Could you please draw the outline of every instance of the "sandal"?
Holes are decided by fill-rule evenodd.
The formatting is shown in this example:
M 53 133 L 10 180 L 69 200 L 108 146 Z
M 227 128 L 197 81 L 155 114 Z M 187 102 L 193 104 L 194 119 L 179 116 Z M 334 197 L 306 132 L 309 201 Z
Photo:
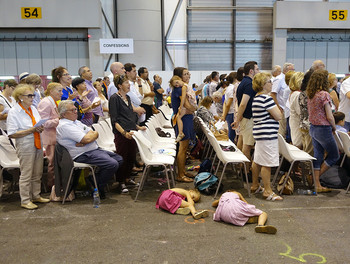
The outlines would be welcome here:
M 322 187 L 320 188 L 316 188 L 317 193 L 327 193 L 332 191 L 332 189 L 326 187 Z
M 263 197 L 268 201 L 282 201 L 283 199 L 281 196 L 277 195 L 273 192 L 267 197 Z
M 187 182 L 185 183 L 193 182 L 193 179 L 189 178 L 186 176 L 181 176 L 183 177 L 178 177 L 177 176 L 176 181 L 181 182 Z
M 266 226 L 256 226 L 255 228 L 255 232 L 260 233 L 272 234 L 276 234 L 277 230 L 274 226 L 268 225 L 264 225 Z
M 196 212 L 193 217 L 194 219 L 198 219 L 208 217 L 209 213 L 207 210 L 201 210 L 203 211 Z
M 179 133 L 175 141 L 175 143 L 177 143 L 181 141 L 185 136 L 185 134 L 183 133 Z
M 265 190 L 260 184 L 259 187 L 256 189 L 255 190 L 251 188 L 251 192 L 253 192 L 255 194 L 259 194 L 264 192 Z

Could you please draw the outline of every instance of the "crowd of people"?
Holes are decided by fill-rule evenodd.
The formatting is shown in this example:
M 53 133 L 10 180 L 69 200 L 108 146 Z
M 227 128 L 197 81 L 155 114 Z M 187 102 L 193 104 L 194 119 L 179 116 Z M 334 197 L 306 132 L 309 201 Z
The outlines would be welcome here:
M 101 197 L 105 198 L 105 186 L 115 177 L 121 188 L 121 193 L 128 193 L 131 186 L 138 186 L 132 172 L 143 164 L 137 160 L 137 146 L 132 136 L 134 130 L 145 130 L 147 121 L 165 101 L 171 105 L 173 112 L 172 123 L 175 131 L 177 147 L 177 182 L 193 183 L 193 176 L 187 172 L 185 166 L 190 143 L 195 140 L 194 115 L 201 117 L 206 124 L 211 125 L 218 121 L 226 123 L 228 137 L 243 153 L 251 162 L 250 169 L 252 179 L 251 192 L 262 194 L 267 201 L 282 201 L 282 197 L 274 193 L 270 183 L 271 168 L 279 166 L 278 132 L 290 143 L 305 151 L 316 158 L 314 162 L 315 185 L 318 193 L 332 191 L 320 184 L 320 176 L 339 160 L 339 151 L 333 134 L 337 130 L 350 131 L 350 82 L 347 78 L 339 82 L 334 73 L 328 73 L 323 62 L 317 59 L 306 73 L 295 71 L 293 63 L 285 63 L 282 67 L 276 64 L 270 72 L 260 72 L 257 61 L 249 61 L 236 71 L 221 75 L 215 70 L 200 85 L 190 84 L 190 71 L 182 67 L 175 68 L 168 87 L 164 88 L 160 75 L 153 75 L 153 84 L 149 79 L 148 69 L 144 66 L 137 69 L 134 63 L 113 62 L 110 67 L 111 75 L 93 80 L 93 74 L 87 65 L 78 69 L 79 77 L 73 79 L 66 68 L 60 66 L 52 70 L 52 81 L 44 90 L 40 76 L 36 74 L 22 73 L 19 77 L 19 84 L 14 80 L 6 80 L 0 96 L 0 126 L 2 134 L 7 134 L 14 142 L 20 165 L 20 176 L 19 187 L 22 207 L 28 209 L 37 209 L 36 203 L 46 203 L 50 200 L 40 196 L 44 154 L 48 161 L 47 186 L 50 190 L 55 184 L 55 147 L 60 146 L 66 148 L 73 161 L 92 164 L 98 167 L 96 175 L 98 187 Z M 207 216 L 207 211 L 196 212 L 192 202 L 197 200 L 196 192 L 176 188 L 164 194 L 162 199 L 158 200 L 157 207 L 162 208 L 163 197 L 180 197 L 175 207 L 165 209 L 174 214 L 179 208 L 188 207 L 187 213 L 191 213 L 195 219 Z M 115 153 L 100 149 L 96 141 L 99 135 L 92 128 L 93 124 L 109 119 L 115 136 Z M 250 217 L 259 216 L 259 224 L 264 225 L 266 218 L 262 211 L 253 208 L 239 225 L 248 221 Z M 237 199 L 246 202 L 240 194 L 230 192 L 222 196 L 225 201 Z M 62 190 L 56 188 L 55 193 L 58 197 L 62 196 Z M 306 167 L 302 172 L 311 174 L 311 167 Z M 273 226 L 265 229 L 275 233 Z M 225 203 L 218 200 L 215 206 Z M 264 184 L 260 185 L 259 176 Z M 217 213 L 216 220 L 220 219 Z

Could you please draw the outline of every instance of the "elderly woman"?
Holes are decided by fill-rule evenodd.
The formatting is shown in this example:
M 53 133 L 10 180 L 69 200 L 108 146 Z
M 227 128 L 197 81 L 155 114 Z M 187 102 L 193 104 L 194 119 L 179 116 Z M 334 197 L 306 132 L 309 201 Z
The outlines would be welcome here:
M 196 115 L 202 119 L 208 126 L 210 122 L 215 122 L 214 116 L 209 110 L 213 103 L 213 99 L 209 96 L 207 96 L 203 98 L 203 99 L 200 103 L 199 107 L 197 110 Z
M 35 90 L 34 91 L 34 96 L 35 94 L 33 101 L 33 106 L 37 107 L 40 101 L 43 96 L 43 92 L 42 81 L 39 75 L 38 75 L 34 73 L 25 78 L 25 83 L 33 86 Z
M 84 79 L 80 77 L 76 77 L 72 82 L 72 86 L 77 90 L 78 94 L 76 98 L 76 102 L 81 106 L 81 110 L 84 115 L 83 116 L 80 121 L 84 124 L 91 127 L 93 123 L 93 116 L 92 109 L 96 108 L 97 107 L 101 104 L 101 101 L 99 101 L 92 103 L 87 97 L 90 91 L 87 90 L 86 83 Z
M 302 149 L 303 146 L 302 141 L 302 134 L 300 128 L 299 122 L 300 116 L 300 110 L 299 99 L 301 84 L 303 80 L 304 76 L 304 73 L 300 72 L 295 72 L 290 79 L 289 83 L 289 87 L 291 91 L 289 98 L 289 106 L 290 112 L 289 123 L 291 135 L 292 143 L 294 145 L 301 149 Z
M 73 100 L 76 96 L 76 94 L 74 94 L 74 90 L 70 87 L 72 82 L 72 78 L 67 69 L 61 66 L 59 66 L 51 71 L 52 81 L 53 82 L 60 83 L 63 87 L 61 100 Z
M 179 146 L 177 156 L 178 172 L 178 176 L 176 180 L 180 182 L 191 182 L 194 180 L 187 177 L 185 173 L 186 154 L 189 144 L 190 139 L 193 140 L 195 136 L 193 125 L 193 114 L 187 114 L 182 117 L 183 127 L 183 132 L 185 135 L 179 143 Z M 171 95 L 171 102 L 174 115 L 177 115 L 181 101 L 182 91 L 182 87 L 178 88 L 174 88 Z M 188 85 L 190 79 L 190 75 L 189 71 L 185 68 L 181 67 L 174 68 L 173 74 L 181 78 L 185 85 Z M 196 107 L 192 105 L 186 100 L 184 104 L 185 108 L 190 111 L 194 112 L 196 109 Z M 178 135 L 178 128 L 176 124 L 174 128 L 175 128 L 176 138 Z M 187 89 L 188 91 L 191 90 L 193 89 Z
M 271 75 L 266 73 L 259 73 L 254 76 L 253 83 L 253 89 L 256 93 L 252 103 L 253 123 L 254 121 L 253 130 L 253 135 L 256 142 L 255 148 L 254 159 L 252 166 L 252 182 L 251 191 L 255 193 L 261 193 L 266 200 L 270 201 L 283 200 L 283 198 L 275 194 L 272 190 L 270 183 L 271 171 L 271 167 L 277 167 L 279 164 L 278 133 L 279 125 L 278 121 L 282 119 L 282 113 L 274 102 L 273 98 L 269 95 L 272 89 Z M 265 188 L 260 187 L 258 179 L 260 173 Z
M 0 128 L 7 133 L 7 126 L 6 121 L 8 114 L 9 110 L 16 104 L 15 100 L 12 96 L 12 94 L 17 84 L 16 80 L 11 79 L 4 81 L 4 85 L 2 93 L 0 93 Z M 0 133 L 1 135 L 1 130 Z
M 131 178 L 132 169 L 136 160 L 137 145 L 135 141 L 132 137 L 132 130 L 144 130 L 147 128 L 136 125 L 138 117 L 134 111 L 130 98 L 127 94 L 130 90 L 130 84 L 128 80 L 125 76 L 115 75 L 114 80 L 115 87 L 118 89 L 118 92 L 112 95 L 109 100 L 109 109 L 113 131 L 115 138 L 116 153 L 123 157 L 124 162 L 117 173 L 118 175 L 117 179 L 121 185 L 122 193 L 123 195 L 129 192 L 126 185 L 138 185 Z
M 33 203 L 46 203 L 50 200 L 40 197 L 41 185 L 41 180 L 43 169 L 43 156 L 42 143 L 40 133 L 44 130 L 43 125 L 37 125 L 41 118 L 37 110 L 33 105 L 34 93 L 34 88 L 30 85 L 22 84 L 17 86 L 13 94 L 13 96 L 17 103 L 9 112 L 7 122 L 8 134 L 10 138 L 16 138 L 16 151 L 19 159 L 21 175 L 19 181 L 19 186 L 21 201 L 21 206 L 26 209 L 35 209 L 39 207 Z
M 333 132 L 335 132 L 336 128 L 331 106 L 331 98 L 328 92 L 329 87 L 328 84 L 328 71 L 324 70 L 317 70 L 312 73 L 307 86 L 306 92 L 308 99 L 308 104 L 307 102 L 309 116 L 309 120 L 311 124 L 310 129 L 310 134 L 312 138 L 312 142 L 314 149 L 314 156 L 316 159 L 313 163 L 314 167 L 315 181 L 317 192 L 330 192 L 331 190 L 320 185 L 320 176 L 338 161 L 339 157 L 339 153 L 337 145 L 333 136 Z M 327 156 L 325 160 L 324 159 L 325 152 L 327 152 Z
M 59 116 L 57 108 L 57 101 L 61 99 L 63 87 L 60 83 L 52 82 L 48 86 L 45 92 L 46 97 L 41 100 L 37 108 L 40 115 L 42 119 L 48 119 L 44 125 L 44 130 L 42 134 L 43 145 L 45 149 L 46 156 L 48 159 L 48 166 L 47 185 L 50 189 L 54 184 L 54 153 L 56 141 L 56 128 L 59 122 Z
M 328 77 L 329 89 L 328 91 L 332 100 L 332 112 L 334 112 L 338 110 L 339 106 L 339 100 L 338 95 L 336 91 L 338 81 L 336 75 L 333 73 L 329 73 Z

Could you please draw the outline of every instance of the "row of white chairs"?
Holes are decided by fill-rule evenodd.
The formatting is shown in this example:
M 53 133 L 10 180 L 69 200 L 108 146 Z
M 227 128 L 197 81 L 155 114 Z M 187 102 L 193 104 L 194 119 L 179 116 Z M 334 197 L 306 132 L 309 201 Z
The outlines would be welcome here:
M 343 159 L 342 160 L 340 166 L 341 168 L 344 164 L 345 160 L 346 157 L 350 158 L 350 137 L 348 133 L 338 131 L 335 133 L 335 137 L 338 144 L 338 146 L 341 152 L 344 153 Z M 346 192 L 347 193 L 349 192 L 350 184 L 350 182 L 347 187 Z
M 219 190 L 223 177 L 225 171 L 228 164 L 240 164 L 243 166 L 247 189 L 249 198 L 250 196 L 250 187 L 248 179 L 246 164 L 249 160 L 237 147 L 234 143 L 229 140 L 227 141 L 218 141 L 207 125 L 205 123 L 200 117 L 194 117 L 199 121 L 202 130 L 210 146 L 208 146 L 208 153 L 213 152 L 215 153 L 213 162 L 212 163 L 214 167 L 215 162 L 218 157 L 218 163 L 216 168 L 215 175 L 217 175 L 219 168 L 221 163 L 223 163 L 223 168 L 219 179 L 219 183 L 217 189 L 215 193 L 214 198 L 218 195 Z M 235 151 L 224 151 L 220 146 L 232 147 Z M 242 183 L 243 185 L 243 179 L 241 176 Z M 211 151 L 210 149 L 211 146 Z M 209 156 L 210 158 L 210 153 Z

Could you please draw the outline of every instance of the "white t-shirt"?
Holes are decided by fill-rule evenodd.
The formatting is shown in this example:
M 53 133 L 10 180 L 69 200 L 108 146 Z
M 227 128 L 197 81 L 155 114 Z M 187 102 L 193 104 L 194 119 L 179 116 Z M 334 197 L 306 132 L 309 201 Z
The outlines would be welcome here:
M 339 97 L 340 100 L 339 107 L 338 111 L 343 112 L 345 115 L 345 120 L 346 122 L 350 122 L 350 101 L 347 97 L 346 95 L 349 91 L 350 93 L 350 78 L 349 78 L 344 81 L 343 82 L 340 88 L 340 92 Z
M 12 96 L 10 97 L 11 101 L 7 100 L 5 96 L 1 95 L 0 96 L 0 105 L 3 105 L 4 109 L 2 112 L 3 114 L 8 113 L 8 112 L 15 104 L 16 103 L 14 98 Z M 4 130 L 7 130 L 6 120 L 0 120 L 0 128 Z
M 230 107 L 230 108 L 227 113 L 230 114 L 234 113 L 235 111 L 235 102 L 234 97 L 236 97 L 236 95 L 234 93 L 234 86 L 235 85 L 231 84 L 226 88 L 225 97 L 225 104 L 228 100 L 228 99 L 232 98 L 233 99 L 231 104 Z

